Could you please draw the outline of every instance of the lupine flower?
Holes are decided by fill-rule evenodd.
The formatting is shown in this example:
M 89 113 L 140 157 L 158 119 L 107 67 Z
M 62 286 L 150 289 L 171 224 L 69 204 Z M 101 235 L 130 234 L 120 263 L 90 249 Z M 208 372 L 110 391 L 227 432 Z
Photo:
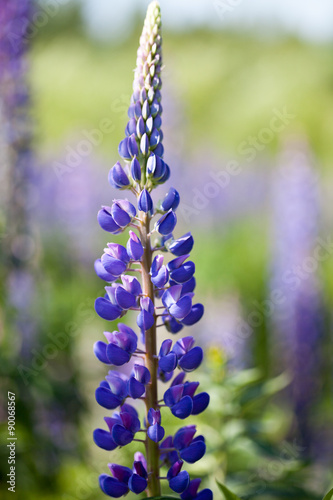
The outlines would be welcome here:
M 129 120 L 125 129 L 126 137 L 120 142 L 118 152 L 123 161 L 115 163 L 109 174 L 109 182 L 113 188 L 130 191 L 136 197 L 136 204 L 128 199 L 115 199 L 111 206 L 103 206 L 98 214 L 98 221 L 103 230 L 116 235 L 131 227 L 126 248 L 116 243 L 108 243 L 101 258 L 95 262 L 96 274 L 109 284 L 105 287 L 106 294 L 95 301 L 95 309 L 100 317 L 110 321 L 125 316 L 130 310 L 137 313 L 136 321 L 144 348 L 139 348 L 137 332 L 120 322 L 116 331 L 104 333 L 107 342 L 99 341 L 94 344 L 95 356 L 103 363 L 117 367 L 125 365 L 135 356 L 141 363 L 135 363 L 129 376 L 111 369 L 96 391 L 96 400 L 104 409 L 113 410 L 120 407 L 120 411 L 105 419 L 109 430 L 96 429 L 94 433 L 95 444 L 109 451 L 136 440 L 145 444 L 146 458 L 139 452 L 135 454 L 133 469 L 113 464 L 109 466 L 112 476 L 105 474 L 100 475 L 100 487 L 108 496 L 119 497 L 130 490 L 138 494 L 147 489 L 148 496 L 160 496 L 160 479 L 167 479 L 171 490 L 180 493 L 187 491 L 197 493 L 186 470 L 182 470 L 183 462 L 194 463 L 204 455 L 206 448 L 203 436 L 195 437 L 196 426 L 187 426 L 163 440 L 165 431 L 162 425 L 163 412 L 170 412 L 180 419 L 203 412 L 209 403 L 209 395 L 205 392 L 195 394 L 200 383 L 185 380 L 186 374 L 196 369 L 202 363 L 203 351 L 199 346 L 194 346 L 194 337 L 187 336 L 173 343 L 170 339 L 164 340 L 159 348 L 156 344 L 156 326 L 164 326 L 173 333 L 199 321 L 204 311 L 202 304 L 193 304 L 195 285 L 195 264 L 188 258 L 195 242 L 190 232 L 177 239 L 172 236 L 177 224 L 176 210 L 180 201 L 179 193 L 172 187 L 162 200 L 156 202 L 152 195 L 153 188 L 169 179 L 170 169 L 163 159 L 163 148 L 161 92 L 161 24 L 159 4 L 154 1 L 149 5 L 138 51 L 132 98 L 128 112 Z M 136 410 L 127 403 L 128 399 L 144 400 L 146 408 L 142 429 Z M 165 383 L 172 380 L 162 399 L 158 394 L 158 379 Z M 170 251 L 173 256 L 169 263 L 164 262 L 164 253 Z M 168 467 L 165 475 L 161 477 L 160 467 Z M 136 435 L 143 432 L 145 439 L 139 440 Z M 174 377 L 177 367 L 181 371 Z M 156 220 L 152 228 L 151 223 L 155 216 Z
M 273 307 L 273 321 L 277 342 L 282 354 L 279 358 L 279 367 L 293 368 L 293 380 L 291 386 L 295 414 L 297 421 L 298 439 L 306 448 L 308 454 L 312 447 L 315 454 L 318 449 L 318 443 L 310 424 L 312 408 L 320 387 L 320 366 L 319 347 L 322 330 L 320 291 L 315 267 L 310 273 L 302 269 L 308 269 L 307 262 L 312 259 L 316 245 L 319 201 L 318 184 L 306 143 L 292 143 L 283 151 L 275 183 L 274 196 L 274 237 L 278 244 L 274 247 L 273 273 L 271 285 L 273 290 L 279 290 L 284 299 Z M 298 269 L 302 270 L 301 274 L 297 274 Z

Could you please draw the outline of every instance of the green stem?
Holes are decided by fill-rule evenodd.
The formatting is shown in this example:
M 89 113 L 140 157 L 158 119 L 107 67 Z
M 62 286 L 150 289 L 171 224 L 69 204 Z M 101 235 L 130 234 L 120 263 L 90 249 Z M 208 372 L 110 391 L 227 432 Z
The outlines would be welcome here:
M 151 329 L 145 332 L 146 367 L 149 369 L 151 376 L 151 381 L 146 387 L 146 413 L 151 408 L 158 409 L 157 372 L 156 343 L 156 316 L 155 323 Z M 152 262 L 152 254 L 149 234 L 150 230 L 150 216 L 140 211 L 142 225 L 141 230 L 141 241 L 144 249 L 144 253 L 142 259 L 142 284 L 143 294 L 149 297 L 154 305 L 154 289 L 150 277 L 150 270 Z M 159 445 L 147 437 L 146 446 L 148 477 L 148 496 L 160 496 L 161 492 L 160 488 L 159 469 Z

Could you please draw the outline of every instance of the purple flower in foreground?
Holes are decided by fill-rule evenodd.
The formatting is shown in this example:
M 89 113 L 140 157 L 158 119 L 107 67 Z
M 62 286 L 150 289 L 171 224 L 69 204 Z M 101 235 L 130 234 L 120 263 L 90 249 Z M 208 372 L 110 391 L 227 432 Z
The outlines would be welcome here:
M 131 102 L 128 112 L 129 119 L 125 131 L 126 137 L 120 142 L 118 151 L 123 161 L 115 164 L 109 172 L 109 181 L 112 187 L 133 193 L 137 202 L 116 198 L 110 206 L 103 206 L 98 214 L 98 221 L 103 230 L 117 235 L 131 227 L 126 247 L 115 243 L 108 243 L 100 260 L 95 261 L 96 274 L 109 284 L 105 287 L 106 295 L 96 300 L 95 310 L 102 319 L 112 321 L 126 315 L 128 311 L 136 311 L 136 323 L 140 330 L 143 346 L 139 345 L 137 334 L 123 323 L 119 323 L 117 330 L 104 333 L 106 340 L 96 342 L 94 348 L 95 356 L 106 365 L 122 366 L 135 359 L 130 376 L 111 370 L 96 391 L 96 400 L 103 407 L 110 410 L 120 407 L 120 411 L 105 419 L 109 430 L 95 429 L 94 440 L 99 447 L 111 451 L 135 441 L 145 444 L 146 458 L 140 453 L 135 453 L 133 469 L 113 464 L 109 465 L 112 476 L 105 474 L 100 475 L 100 487 L 108 496 L 119 497 L 131 491 L 138 494 L 147 489 L 148 496 L 160 496 L 160 467 L 166 465 L 168 469 L 166 480 L 173 492 L 196 496 L 197 491 L 190 481 L 189 473 L 182 469 L 184 462 L 194 463 L 204 455 L 206 448 L 203 436 L 195 437 L 196 426 L 183 427 L 176 434 L 165 439 L 161 412 L 170 412 L 180 419 L 203 412 L 210 402 L 207 392 L 196 393 L 199 383 L 185 380 L 186 375 L 200 366 L 204 351 L 198 346 L 194 346 L 194 337 L 184 337 L 174 343 L 168 338 L 157 347 L 156 326 L 165 326 L 172 334 L 199 321 L 203 314 L 203 305 L 193 303 L 195 285 L 195 265 L 189 258 L 195 240 L 189 232 L 177 239 L 172 236 L 177 224 L 176 210 L 180 201 L 179 193 L 171 187 L 164 198 L 156 203 L 152 196 L 153 188 L 169 179 L 170 169 L 163 159 L 163 146 L 161 92 L 161 24 L 159 4 L 153 1 L 149 7 L 140 41 Z M 143 400 L 147 408 L 142 429 L 137 411 L 127 403 L 128 399 Z M 165 383 L 172 380 L 163 397 L 158 395 L 158 379 Z M 170 251 L 173 257 L 167 264 L 160 252 Z M 174 371 L 177 367 L 181 371 L 174 378 Z M 153 228 L 151 223 L 154 216 L 156 221 Z M 144 438 L 136 438 L 139 431 Z

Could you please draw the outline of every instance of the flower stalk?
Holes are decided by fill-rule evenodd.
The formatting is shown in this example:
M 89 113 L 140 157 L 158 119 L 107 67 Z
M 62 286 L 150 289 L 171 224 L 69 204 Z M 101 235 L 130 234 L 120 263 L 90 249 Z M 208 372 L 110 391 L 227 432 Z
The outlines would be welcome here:
M 108 243 L 101 258 L 95 262 L 95 269 L 98 276 L 108 283 L 105 296 L 97 299 L 95 303 L 96 313 L 105 320 L 110 321 L 122 318 L 130 310 L 137 314 L 136 322 L 144 349 L 138 348 L 139 339 L 137 333 L 125 323 L 118 323 L 116 332 L 104 332 L 107 342 L 95 342 L 94 354 L 103 363 L 112 367 L 96 391 L 96 400 L 106 410 L 118 410 L 104 419 L 109 429 L 95 429 L 94 441 L 101 448 L 110 451 L 134 441 L 145 444 L 145 456 L 141 451 L 134 454 L 133 469 L 123 465 L 109 464 L 111 475 L 103 474 L 99 477 L 101 490 L 109 496 L 117 498 L 131 491 L 140 495 L 144 490 L 149 497 L 159 497 L 161 493 L 160 479 L 166 477 L 172 491 L 181 494 L 182 500 L 212 500 L 212 491 L 205 489 L 198 493 L 199 479 L 190 480 L 188 472 L 182 469 L 184 462 L 194 463 L 206 453 L 205 437 L 196 435 L 196 426 L 191 425 L 180 428 L 175 435 L 166 437 L 162 422 L 162 412 L 168 411 L 181 420 L 205 410 L 209 403 L 209 395 L 204 392 L 196 394 L 199 382 L 184 381 L 186 376 L 202 363 L 203 350 L 194 344 L 194 338 L 189 336 L 180 339 L 174 343 L 167 338 L 157 347 L 156 328 L 164 326 L 170 333 L 175 334 L 200 320 L 204 312 L 202 304 L 192 304 L 196 282 L 194 277 L 195 265 L 188 259 L 194 243 L 190 232 L 175 240 L 173 233 L 177 223 L 176 210 L 180 201 L 179 193 L 171 186 L 164 198 L 155 205 L 151 192 L 160 184 L 164 184 L 170 178 L 170 169 L 164 160 L 162 124 L 161 85 L 162 44 L 160 8 L 156 1 L 149 5 L 140 41 L 131 102 L 128 113 L 129 120 L 125 130 L 126 136 L 119 145 L 119 155 L 125 163 L 124 168 L 119 161 L 110 169 L 109 182 L 113 188 L 134 193 L 136 206 L 126 199 L 114 200 L 112 206 L 103 206 L 98 214 L 98 222 L 105 231 L 115 235 L 129 229 L 129 237 L 126 247 L 115 243 Z M 128 400 L 145 401 L 144 430 L 137 410 Z M 133 369 L 130 377 L 114 369 L 133 362 Z M 158 392 L 158 381 L 165 384 L 171 382 L 162 399 Z M 146 431 L 146 440 L 136 439 L 136 433 Z M 172 254 L 171 260 L 164 262 L 167 252 Z M 132 263 L 140 264 L 140 269 L 132 269 Z M 132 276 L 131 271 L 139 271 L 138 275 Z M 166 476 L 160 472 L 166 468 Z
M 151 381 L 146 387 L 145 401 L 146 407 L 146 419 L 150 408 L 157 409 L 158 405 L 157 376 L 157 371 L 158 361 L 156 357 L 157 348 L 156 347 L 156 313 L 153 326 L 146 332 L 145 339 L 145 347 L 146 353 L 145 357 L 146 365 L 151 374 Z M 155 301 L 154 292 L 154 287 L 150 278 L 150 271 L 152 264 L 152 254 L 150 240 L 150 215 L 143 212 L 141 218 L 141 226 L 140 230 L 142 247 L 144 251 L 141 264 L 142 274 L 142 285 L 143 295 L 151 299 L 153 306 Z M 148 481 L 147 491 L 149 496 L 159 496 L 161 492 L 159 476 L 159 444 L 147 438 L 146 445 Z

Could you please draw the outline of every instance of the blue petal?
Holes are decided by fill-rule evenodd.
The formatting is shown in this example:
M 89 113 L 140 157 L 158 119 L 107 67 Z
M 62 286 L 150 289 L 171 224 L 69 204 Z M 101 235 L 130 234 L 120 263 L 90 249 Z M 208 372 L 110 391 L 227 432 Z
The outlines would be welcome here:
M 201 482 L 201 478 L 196 478 L 192 480 L 191 480 L 187 489 L 182 493 L 181 498 L 183 500 L 192 500 L 196 499 L 197 495 L 197 492 Z
M 111 213 L 113 218 L 117 225 L 123 228 L 127 226 L 131 221 L 131 218 L 129 214 L 124 210 L 116 203 L 113 203 L 111 210 Z
M 115 409 L 121 404 L 122 400 L 111 392 L 110 390 L 105 388 L 106 387 L 98 387 L 95 392 L 96 401 L 103 407 L 107 409 Z
M 199 492 L 196 498 L 196 500 L 213 500 L 213 494 L 211 490 L 207 488 L 208 489 L 203 489 L 203 490 Z
M 130 377 L 128 384 L 128 392 L 130 396 L 134 399 L 136 399 L 140 397 L 144 394 L 145 390 L 145 386 L 140 382 L 133 377 Z
M 171 209 L 174 211 L 176 210 L 178 206 L 180 201 L 180 197 L 178 192 L 172 187 L 170 187 L 170 188 L 164 199 L 161 204 L 161 209 L 165 212 L 166 212 Z
M 172 304 L 169 308 L 169 311 L 171 315 L 175 318 L 179 320 L 183 320 L 190 312 L 192 308 L 192 300 L 190 296 L 184 296 L 180 298 L 176 304 Z
M 142 477 L 137 474 L 133 474 L 130 479 L 128 483 L 129 489 L 136 494 L 139 494 L 143 492 L 147 487 L 147 479 L 146 479 Z
M 152 425 L 148 428 L 147 433 L 150 439 L 155 442 L 158 442 L 162 440 L 165 434 L 164 428 L 159 424 L 157 423 L 153 425 Z
M 169 482 L 169 487 L 174 491 L 177 493 L 182 493 L 188 487 L 190 479 L 187 471 L 181 471 L 177 476 L 172 478 Z
M 110 476 L 106 476 L 105 479 L 100 480 L 100 486 L 103 492 L 108 495 L 114 498 L 118 498 L 124 495 L 128 492 L 128 486 L 125 484 Z
M 207 408 L 209 404 L 210 398 L 209 394 L 205 392 L 203 392 L 193 397 L 193 406 L 192 415 L 196 415 L 201 413 L 202 412 Z
M 132 177 L 134 180 L 139 182 L 141 179 L 141 167 L 139 162 L 136 157 L 132 160 L 131 165 L 131 173 Z
M 126 270 L 127 264 L 123 261 L 119 259 L 115 258 L 110 255 L 106 253 L 104 253 L 101 259 L 101 261 L 104 267 L 107 271 L 115 276 L 119 276 Z
M 171 243 L 169 247 L 169 249 L 173 254 L 177 256 L 181 256 L 189 253 L 192 249 L 194 244 L 194 240 L 190 232 L 185 234 L 185 235 Z
M 94 268 L 96 273 L 98 277 L 108 282 L 112 282 L 116 280 L 118 278 L 117 277 L 112 275 L 112 274 L 107 272 L 101 262 L 101 259 L 97 259 L 96 261 L 95 259 Z
M 127 467 L 112 463 L 113 464 L 108 464 L 108 466 L 114 478 L 115 478 L 121 482 L 127 484 L 130 478 L 133 473 L 131 469 Z
M 128 145 L 128 138 L 126 138 L 120 142 L 118 148 L 118 152 L 120 156 L 124 159 L 129 160 L 131 159 L 131 156 L 129 152 Z M 109 180 L 110 182 L 110 177 Z
M 107 347 L 106 351 L 107 357 L 110 363 L 117 366 L 121 366 L 128 362 L 130 359 L 130 354 L 126 351 L 118 346 L 114 344 L 108 344 Z
M 127 429 L 123 426 L 119 424 L 117 424 L 113 426 L 112 431 L 112 437 L 115 443 L 120 446 L 124 446 L 128 444 L 133 441 L 133 436 L 132 432 Z
M 130 231 L 129 234 L 130 234 L 130 238 L 127 243 L 127 250 L 128 254 L 132 260 L 140 260 L 143 254 L 143 249 L 142 244 L 140 240 L 134 232 Z
M 120 317 L 121 313 L 121 309 L 117 306 L 112 305 L 109 300 L 100 297 L 96 299 L 95 304 L 95 309 L 98 315 L 103 319 L 111 321 L 116 319 Z
M 195 441 L 197 442 L 192 442 L 188 447 L 183 449 L 184 450 L 180 450 L 180 455 L 183 460 L 191 464 L 195 463 L 196 462 L 201 459 L 204 455 L 206 450 L 206 446 L 204 442 L 205 441 Z
M 111 169 L 108 176 L 108 180 L 111 185 L 117 189 L 121 189 L 125 187 L 125 188 L 130 184 L 127 175 L 119 162 L 117 162 Z M 127 148 L 127 143 L 128 139 L 127 138 L 123 141 L 125 148 Z M 128 151 L 127 149 L 127 153 L 128 155 Z
M 202 361 L 203 357 L 203 351 L 201 347 L 197 346 L 189 350 L 184 356 L 182 356 L 178 362 L 179 365 L 184 371 L 189 372 L 194 370 L 199 367 Z
M 177 223 L 177 218 L 175 213 L 171 210 L 168 212 L 159 219 L 156 224 L 156 230 L 161 234 L 166 236 L 167 235 L 173 232 L 174 229 Z
M 170 275 L 171 279 L 178 283 L 184 283 L 190 280 L 192 277 L 195 271 L 195 266 L 193 262 L 192 261 L 188 261 L 182 265 L 177 269 L 173 270 Z
M 176 368 L 177 364 L 177 358 L 175 354 L 174 353 L 170 353 L 167 355 L 162 357 L 159 361 L 159 368 L 165 372 L 170 372 L 174 370 Z
M 106 364 L 110 364 L 110 362 L 106 354 L 107 346 L 106 342 L 98 341 L 94 344 L 94 353 L 98 360 Z
M 136 297 L 132 294 L 124 289 L 122 286 L 118 286 L 116 290 L 115 295 L 116 300 L 119 306 L 123 309 L 128 309 L 132 307 L 135 307 L 136 303 Z
M 167 406 L 171 407 L 173 406 L 180 401 L 181 397 L 182 397 L 184 385 L 172 385 L 170 388 L 165 391 L 164 396 L 164 401 Z
M 142 309 L 137 318 L 137 324 L 141 330 L 147 331 L 148 330 L 154 325 L 154 318 L 152 314 L 151 314 L 147 311 L 143 309 Z
M 170 333 L 175 334 L 176 334 L 183 329 L 183 325 L 179 323 L 176 319 L 170 316 L 164 316 L 163 319 L 163 323 L 165 324 L 166 328 Z
M 114 450 L 117 446 L 117 445 L 112 438 L 111 433 L 102 429 L 95 429 L 93 433 L 93 439 L 96 445 L 105 450 L 110 451 Z
M 194 277 L 192 277 L 192 278 L 184 283 L 182 287 L 182 295 L 184 294 L 191 293 L 193 292 L 196 286 L 196 281 Z M 171 286 L 171 283 L 170 284 Z
M 192 412 L 193 406 L 192 398 L 189 396 L 184 396 L 180 401 L 173 406 L 172 405 L 171 411 L 174 416 L 180 419 L 184 419 L 188 417 Z
M 98 212 L 97 219 L 100 226 L 103 230 L 116 234 L 120 232 L 122 229 L 117 225 L 112 216 L 105 207 Z
M 164 287 L 168 280 L 169 274 L 167 269 L 166 266 L 162 266 L 158 271 L 158 272 L 152 275 L 151 280 L 154 285 L 158 288 L 160 288 Z
M 193 306 L 189 314 L 184 318 L 183 317 L 182 323 L 187 326 L 190 326 L 198 322 L 202 317 L 204 313 L 204 306 L 200 303 L 193 305 Z
M 153 204 L 152 199 L 149 193 L 146 189 L 143 189 L 140 194 L 138 201 L 138 209 L 146 213 L 152 211 L 153 207 Z

